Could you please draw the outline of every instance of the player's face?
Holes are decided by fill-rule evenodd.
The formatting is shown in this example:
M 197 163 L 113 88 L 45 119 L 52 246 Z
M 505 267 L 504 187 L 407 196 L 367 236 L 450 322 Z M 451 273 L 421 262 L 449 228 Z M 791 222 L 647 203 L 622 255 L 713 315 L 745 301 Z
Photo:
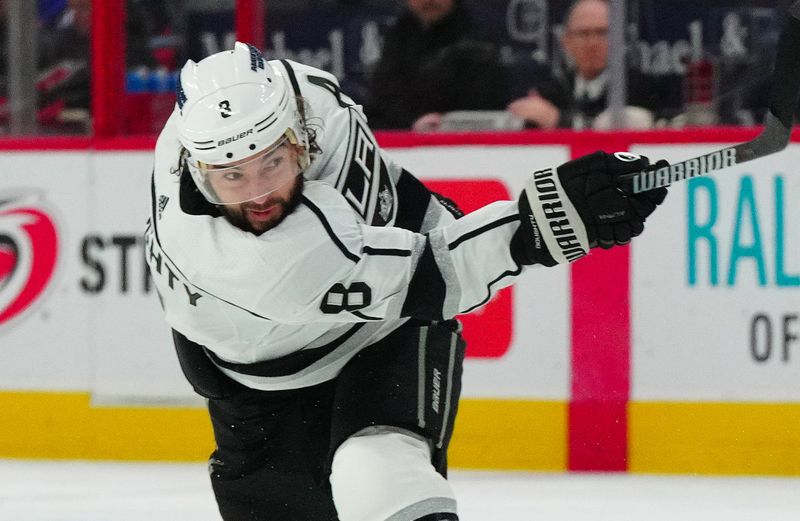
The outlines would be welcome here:
M 217 193 L 231 188 L 222 186 L 227 183 L 243 185 L 249 183 L 257 184 L 262 177 L 268 177 L 273 181 L 280 178 L 282 182 L 266 194 L 238 204 L 226 204 L 219 207 L 230 222 L 241 229 L 259 235 L 278 225 L 296 206 L 302 192 L 303 178 L 299 173 L 298 153 L 294 145 L 286 142 L 263 158 L 263 162 L 255 164 L 251 162 L 252 167 L 236 174 L 235 179 L 218 178 L 219 186 L 212 186 Z
M 203 187 L 208 193 L 207 198 L 216 204 L 231 205 L 253 201 L 263 201 L 266 196 L 286 185 L 299 174 L 298 150 L 284 137 L 282 140 L 266 150 L 232 163 L 215 165 L 197 164 L 202 170 Z
M 605 2 L 598 0 L 585 0 L 575 6 L 567 22 L 566 31 L 563 38 L 563 44 L 566 51 L 574 60 L 577 71 L 586 79 L 592 79 L 601 74 L 607 66 L 608 50 L 609 8 Z

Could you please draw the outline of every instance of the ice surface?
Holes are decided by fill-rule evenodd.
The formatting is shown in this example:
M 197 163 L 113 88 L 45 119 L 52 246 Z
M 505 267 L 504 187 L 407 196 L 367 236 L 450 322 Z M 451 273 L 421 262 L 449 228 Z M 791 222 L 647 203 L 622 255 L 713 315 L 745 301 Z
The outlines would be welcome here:
M 459 471 L 451 471 L 451 481 L 456 491 L 462 521 L 539 521 L 795 521 L 800 520 L 800 478 L 649 476 L 625 474 L 508 473 Z M 0 521 L 219 521 L 204 464 L 100 463 L 96 462 L 0 460 Z

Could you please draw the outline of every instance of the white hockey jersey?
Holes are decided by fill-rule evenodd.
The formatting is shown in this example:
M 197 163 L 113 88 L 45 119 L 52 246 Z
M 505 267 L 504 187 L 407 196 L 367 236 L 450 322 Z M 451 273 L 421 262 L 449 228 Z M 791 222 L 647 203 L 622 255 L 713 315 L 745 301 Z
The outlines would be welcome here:
M 427 321 L 443 320 L 479 308 L 523 270 L 512 257 L 509 244 L 520 223 L 516 201 L 496 202 L 456 220 L 444 205 L 378 147 L 360 107 L 340 91 L 335 77 L 319 69 L 280 59 L 269 64 L 285 70 L 293 88 L 308 101 L 307 119 L 316 131 L 316 140 L 322 151 L 304 174 L 306 181 L 300 205 L 276 227 L 259 236 L 235 228 L 196 190 L 190 176 L 178 168 L 181 147 L 176 134 L 177 111 L 170 118 L 157 141 L 152 186 L 152 212 L 145 231 L 147 260 L 170 327 L 205 348 L 209 357 L 227 375 L 250 388 L 276 390 L 314 385 L 332 378 L 361 349 L 381 339 L 411 318 Z

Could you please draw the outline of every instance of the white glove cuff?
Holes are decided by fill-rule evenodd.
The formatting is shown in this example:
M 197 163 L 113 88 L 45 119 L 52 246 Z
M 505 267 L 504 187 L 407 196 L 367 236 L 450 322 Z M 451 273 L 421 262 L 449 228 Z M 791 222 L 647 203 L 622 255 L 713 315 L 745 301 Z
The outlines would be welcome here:
M 534 172 L 532 176 L 525 182 L 525 193 L 538 228 L 550 254 L 556 262 L 561 263 L 571 262 L 586 255 L 589 251 L 589 242 L 585 226 L 577 211 L 567 195 L 554 168 L 549 168 Z

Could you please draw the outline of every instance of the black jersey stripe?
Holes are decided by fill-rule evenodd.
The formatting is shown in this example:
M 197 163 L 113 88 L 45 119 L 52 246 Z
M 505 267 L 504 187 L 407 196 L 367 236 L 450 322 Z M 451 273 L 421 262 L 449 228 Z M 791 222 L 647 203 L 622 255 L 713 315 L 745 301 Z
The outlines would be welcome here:
M 295 96 L 301 96 L 300 88 L 294 70 L 286 59 L 281 59 L 280 61 L 284 67 L 287 72 L 290 82 L 294 92 Z
M 462 243 L 479 235 L 495 228 L 512 222 L 519 221 L 519 217 L 518 213 L 513 215 L 507 216 L 496 221 L 487 224 L 481 227 L 467 233 L 458 238 L 448 245 L 449 250 L 453 250 Z
M 381 318 L 377 317 L 372 317 L 364 314 L 359 311 L 352 311 L 351 313 L 355 316 L 356 316 L 364 320 L 371 321 L 377 321 L 382 320 Z
M 287 59 L 281 59 L 280 61 L 287 72 L 295 97 L 295 105 L 300 116 L 301 122 L 304 126 L 307 120 L 306 109 L 304 103 L 302 100 L 302 95 L 298 81 L 295 72 Z
M 361 322 L 353 325 L 343 334 L 334 340 L 318 348 L 298 351 L 276 359 L 257 362 L 248 364 L 225 361 L 207 348 L 205 350 L 209 357 L 219 366 L 245 375 L 265 377 L 281 377 L 294 375 L 331 353 L 347 341 L 367 323 Z
M 459 521 L 459 517 L 454 513 L 434 513 L 423 517 L 418 519 L 418 521 Z M 449 503 L 447 506 L 450 507 Z
M 390 256 L 407 257 L 411 256 L 412 251 L 408 250 L 397 249 L 383 248 L 375 248 L 368 246 L 364 246 L 361 251 L 365 254 L 379 256 Z
M 151 188 L 150 192 L 151 198 L 151 220 L 156 238 L 158 240 L 158 235 L 156 227 L 156 220 L 157 214 L 156 209 L 156 205 L 157 197 L 156 199 L 155 180 L 155 170 L 153 170 L 151 174 Z
M 343 185 L 346 179 L 348 170 L 352 159 L 353 152 L 351 149 L 351 145 L 354 133 L 353 130 L 353 121 L 352 110 L 348 110 L 348 120 L 347 143 L 345 149 L 347 151 L 345 160 L 341 162 L 341 166 L 336 178 L 335 187 L 341 192 L 343 192 Z
M 443 320 L 443 309 L 446 292 L 446 284 L 443 276 L 436 261 L 429 241 L 426 241 L 425 247 L 409 284 L 408 292 L 400 316 L 439 321 Z
M 504 278 L 508 276 L 515 276 L 520 274 L 522 270 L 521 266 L 517 265 L 517 269 L 503 272 L 500 276 L 490 282 L 487 286 L 487 294 L 486 298 L 479 303 L 461 312 L 464 314 L 469 313 L 481 306 L 487 303 L 492 297 L 492 286 Z
M 360 259 L 357 255 L 349 251 L 334 232 L 330 224 L 321 209 L 315 205 L 305 196 L 303 196 L 302 201 L 318 218 L 328 234 L 330 238 L 346 257 L 355 263 L 358 263 Z

